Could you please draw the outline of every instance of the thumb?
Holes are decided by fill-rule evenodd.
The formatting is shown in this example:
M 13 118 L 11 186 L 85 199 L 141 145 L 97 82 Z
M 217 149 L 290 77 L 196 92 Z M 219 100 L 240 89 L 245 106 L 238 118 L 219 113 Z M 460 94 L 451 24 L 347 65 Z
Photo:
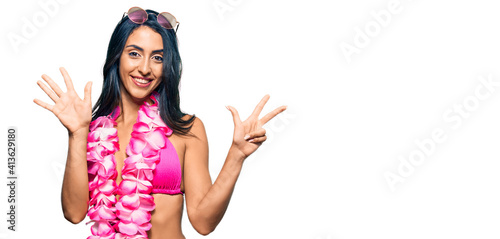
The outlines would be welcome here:
M 240 123 L 241 123 L 241 121 L 238 113 L 236 109 L 230 106 L 226 106 L 226 107 L 231 113 L 233 117 L 233 121 L 235 126 Z
M 84 101 L 88 103 L 91 103 L 91 95 L 92 83 L 94 82 L 90 81 L 86 84 L 84 91 Z

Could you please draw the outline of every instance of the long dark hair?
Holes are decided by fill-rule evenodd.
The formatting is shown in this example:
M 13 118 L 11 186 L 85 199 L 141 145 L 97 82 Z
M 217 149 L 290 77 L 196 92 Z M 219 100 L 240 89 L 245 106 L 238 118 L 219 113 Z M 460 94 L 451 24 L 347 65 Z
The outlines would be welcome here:
M 123 17 L 121 21 L 116 26 L 109 42 L 106 60 L 103 69 L 103 75 L 104 79 L 102 92 L 93 109 L 92 121 L 99 117 L 109 115 L 119 104 L 121 98 L 120 91 L 119 60 L 126 42 L 129 36 L 134 30 L 140 26 L 146 26 L 150 28 L 161 35 L 163 43 L 163 73 L 161 78 L 161 82 L 155 90 L 161 95 L 158 100 L 159 104 L 160 115 L 164 122 L 176 133 L 183 135 L 193 135 L 189 132 L 196 117 L 194 114 L 187 120 L 182 120 L 182 117 L 186 115 L 180 109 L 179 85 L 182 72 L 182 63 L 179 52 L 176 34 L 173 29 L 166 29 L 157 23 L 157 18 L 158 12 L 151 10 L 145 10 L 148 14 L 148 20 L 142 24 L 136 24 L 129 20 L 128 16 Z

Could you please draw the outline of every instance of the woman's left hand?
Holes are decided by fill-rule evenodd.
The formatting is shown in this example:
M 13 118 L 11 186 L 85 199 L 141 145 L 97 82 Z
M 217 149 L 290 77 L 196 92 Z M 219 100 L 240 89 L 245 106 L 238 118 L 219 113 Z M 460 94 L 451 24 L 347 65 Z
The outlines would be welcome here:
M 226 106 L 232 114 L 234 123 L 234 130 L 232 147 L 242 153 L 244 158 L 250 156 L 267 138 L 265 129 L 261 127 L 266 124 L 270 120 L 280 113 L 286 110 L 286 106 L 281 106 L 270 112 L 260 119 L 258 118 L 264 106 L 270 97 L 269 95 L 265 95 L 256 107 L 253 112 L 246 120 L 242 122 L 239 117 L 238 111 L 234 107 L 230 106 Z

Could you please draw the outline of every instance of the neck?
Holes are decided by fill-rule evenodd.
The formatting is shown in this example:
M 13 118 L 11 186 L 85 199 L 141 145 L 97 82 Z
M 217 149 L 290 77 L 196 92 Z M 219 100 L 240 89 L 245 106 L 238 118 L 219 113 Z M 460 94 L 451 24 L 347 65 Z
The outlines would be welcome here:
M 122 91 L 121 94 L 120 108 L 121 108 L 120 114 L 116 121 L 116 123 L 121 122 L 127 125 L 131 124 L 135 124 L 137 119 L 139 108 L 144 104 L 144 100 L 146 100 L 150 103 L 152 103 L 153 102 L 149 99 L 149 95 L 146 99 L 135 99 L 130 96 L 127 92 Z

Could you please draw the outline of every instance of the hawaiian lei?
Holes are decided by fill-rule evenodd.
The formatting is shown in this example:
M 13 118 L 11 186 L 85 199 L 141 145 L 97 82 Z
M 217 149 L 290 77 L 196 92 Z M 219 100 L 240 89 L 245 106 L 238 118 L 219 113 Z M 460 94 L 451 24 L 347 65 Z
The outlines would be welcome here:
M 91 122 L 89 129 L 87 149 L 87 160 L 88 166 L 90 198 L 88 215 L 91 220 L 86 224 L 94 222 L 91 228 L 92 235 L 86 239 L 107 238 L 105 239 L 147 238 L 147 231 L 151 229 L 151 211 L 155 209 L 154 199 L 151 193 L 152 189 L 153 171 L 160 159 L 159 154 L 160 150 L 166 147 L 167 136 L 171 135 L 172 131 L 163 121 L 159 115 L 158 110 L 157 92 L 153 92 L 149 98 L 154 102 L 151 106 L 146 100 L 139 110 L 137 121 L 133 126 L 130 142 L 126 149 L 127 157 L 124 161 L 124 166 L 122 170 L 122 180 L 118 187 L 115 180 L 117 176 L 116 163 L 114 155 L 119 149 L 116 125 L 116 119 L 120 113 L 119 105 L 109 116 L 102 116 Z M 120 195 L 118 202 L 115 195 Z

